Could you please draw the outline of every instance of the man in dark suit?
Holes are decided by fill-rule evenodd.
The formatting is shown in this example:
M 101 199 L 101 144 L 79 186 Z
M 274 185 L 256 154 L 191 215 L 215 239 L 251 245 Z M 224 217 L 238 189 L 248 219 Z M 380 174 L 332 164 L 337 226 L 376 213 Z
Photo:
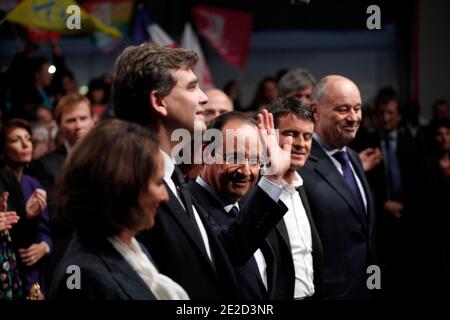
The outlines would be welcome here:
M 211 156 L 216 160 L 205 164 L 201 173 L 196 179 L 188 184 L 191 194 L 208 213 L 208 220 L 212 226 L 218 230 L 226 229 L 242 212 L 247 209 L 241 201 L 256 184 L 259 175 L 260 165 L 260 147 L 251 149 L 251 144 L 256 146 L 258 141 L 258 129 L 256 121 L 240 112 L 229 112 L 217 118 L 207 129 L 212 130 L 219 130 L 223 139 L 219 142 L 223 147 L 224 152 L 220 151 Z M 237 280 L 241 298 L 245 300 L 266 300 L 273 297 L 274 287 L 274 267 L 274 253 L 268 242 L 263 242 L 262 249 L 258 249 L 245 265 L 234 268 Z M 245 143 L 235 143 L 239 137 Z M 226 133 L 232 134 L 226 137 Z
M 374 239 L 374 213 L 371 194 L 357 153 L 346 146 L 354 138 L 361 122 L 361 97 L 357 87 L 350 79 L 334 75 L 325 77 L 319 81 L 313 91 L 311 107 L 315 115 L 316 125 L 310 157 L 301 172 L 312 213 L 322 241 L 324 254 L 323 269 L 319 285 L 321 293 L 325 299 L 367 299 L 372 296 L 367 286 L 367 267 L 375 262 Z
M 372 135 L 372 139 L 368 142 L 370 147 L 380 148 L 382 155 L 382 161 L 379 166 L 367 173 L 368 181 L 373 190 L 378 217 L 377 222 L 377 255 L 381 264 L 384 277 L 384 291 L 392 297 L 410 292 L 407 286 L 412 276 L 410 265 L 414 263 L 416 249 L 421 241 L 413 245 L 419 237 L 414 236 L 416 225 L 418 201 L 424 195 L 418 193 L 419 180 L 421 164 L 421 157 L 414 139 L 410 134 L 398 128 L 401 118 L 398 99 L 394 90 L 386 88 L 378 93 L 375 103 L 375 114 L 378 126 L 377 131 Z
M 323 254 L 322 244 L 314 222 L 303 184 L 303 180 L 298 171 L 303 167 L 310 153 L 314 126 L 314 114 L 295 97 L 289 98 L 280 98 L 270 105 L 268 111 L 273 114 L 275 126 L 279 131 L 280 143 L 282 145 L 287 137 L 292 137 L 293 141 L 291 152 L 291 163 L 290 168 L 283 177 L 284 189 L 280 200 L 288 207 L 288 211 L 268 238 L 276 249 L 277 264 L 283 267 L 277 268 L 276 294 L 280 298 L 286 298 L 299 300 L 312 298 L 314 294 L 318 299 L 320 295 L 317 285 L 320 277 Z
M 273 122 L 267 112 L 259 117 L 259 124 L 263 137 L 267 140 L 271 157 L 272 175 L 265 177 L 252 194 L 248 201 L 252 203 L 247 211 L 239 215 L 238 219 L 225 230 L 217 234 L 206 219 L 208 215 L 192 198 L 184 182 L 181 170 L 175 165 L 174 154 L 179 142 L 170 137 L 186 135 L 181 143 L 190 143 L 196 125 L 198 129 L 204 128 L 203 113 L 203 106 L 208 100 L 199 87 L 197 78 L 192 70 L 198 59 L 194 52 L 186 49 L 161 47 L 150 44 L 127 47 L 116 61 L 112 88 L 114 110 L 117 117 L 143 125 L 159 135 L 161 150 L 164 160 L 164 181 L 169 192 L 169 202 L 159 207 L 154 229 L 141 233 L 140 240 L 148 249 L 160 271 L 181 285 L 192 299 L 237 299 L 238 291 L 232 265 L 242 265 L 247 261 L 264 240 L 267 234 L 287 210 L 278 199 L 281 192 L 279 185 L 280 179 L 289 166 L 290 145 L 289 141 L 283 149 L 278 146 L 273 130 Z

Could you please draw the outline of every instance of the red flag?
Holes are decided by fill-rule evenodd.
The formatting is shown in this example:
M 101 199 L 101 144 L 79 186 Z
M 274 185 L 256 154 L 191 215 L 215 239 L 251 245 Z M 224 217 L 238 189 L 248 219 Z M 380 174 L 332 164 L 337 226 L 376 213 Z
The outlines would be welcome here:
M 227 62 L 239 69 L 243 69 L 246 63 L 252 30 L 253 19 L 253 15 L 237 11 L 205 6 L 199 6 L 192 9 L 193 16 L 200 34 L 204 37 L 222 58 Z

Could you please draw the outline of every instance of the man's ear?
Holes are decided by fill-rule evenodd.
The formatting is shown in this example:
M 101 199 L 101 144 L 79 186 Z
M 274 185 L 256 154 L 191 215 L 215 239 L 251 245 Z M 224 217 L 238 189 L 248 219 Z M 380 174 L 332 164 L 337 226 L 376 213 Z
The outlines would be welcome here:
M 166 104 L 164 102 L 163 98 L 160 93 L 155 90 L 152 90 L 149 94 L 149 102 L 152 109 L 155 113 L 163 117 L 167 116 L 168 113 Z
M 310 108 L 313 113 L 316 124 L 317 123 L 319 115 L 318 106 L 316 102 L 313 102 L 310 104 Z

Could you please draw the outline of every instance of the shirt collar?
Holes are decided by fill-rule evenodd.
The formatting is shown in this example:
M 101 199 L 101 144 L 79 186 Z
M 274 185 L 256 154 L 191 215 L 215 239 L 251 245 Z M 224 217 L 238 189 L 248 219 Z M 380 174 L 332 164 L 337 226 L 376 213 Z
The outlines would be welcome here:
M 296 191 L 297 188 L 303 185 L 303 180 L 299 173 L 296 170 L 295 172 L 293 182 L 289 183 L 283 179 L 281 182 L 281 185 L 283 189 L 289 192 L 293 192 Z
M 160 150 L 160 151 L 163 157 L 164 165 L 164 177 L 167 181 L 168 178 L 170 180 L 174 171 L 175 168 L 174 159 L 173 159 L 166 153 L 161 149 Z
M 314 132 L 313 135 L 313 137 L 322 148 L 327 154 L 327 155 L 331 157 L 335 153 L 340 151 L 347 152 L 347 148 L 345 145 L 344 147 L 340 149 L 332 147 L 325 142 L 318 134 Z
M 389 137 L 394 141 L 398 140 L 397 139 L 398 134 L 397 130 L 392 130 L 388 132 L 384 132 L 384 136 Z
M 64 143 L 64 144 L 67 154 L 69 154 L 72 148 L 66 140 Z

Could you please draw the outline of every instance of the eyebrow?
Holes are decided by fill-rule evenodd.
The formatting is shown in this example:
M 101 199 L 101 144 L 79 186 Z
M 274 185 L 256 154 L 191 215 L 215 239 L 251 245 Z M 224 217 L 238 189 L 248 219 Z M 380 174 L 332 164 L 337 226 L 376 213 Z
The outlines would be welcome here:
M 187 87 L 194 86 L 192 85 L 197 85 L 199 82 L 200 81 L 196 78 L 192 80 L 187 83 Z
M 294 132 L 292 133 L 298 132 L 296 133 L 301 132 L 296 129 L 291 128 L 287 128 L 280 131 L 283 133 L 289 133 Z

